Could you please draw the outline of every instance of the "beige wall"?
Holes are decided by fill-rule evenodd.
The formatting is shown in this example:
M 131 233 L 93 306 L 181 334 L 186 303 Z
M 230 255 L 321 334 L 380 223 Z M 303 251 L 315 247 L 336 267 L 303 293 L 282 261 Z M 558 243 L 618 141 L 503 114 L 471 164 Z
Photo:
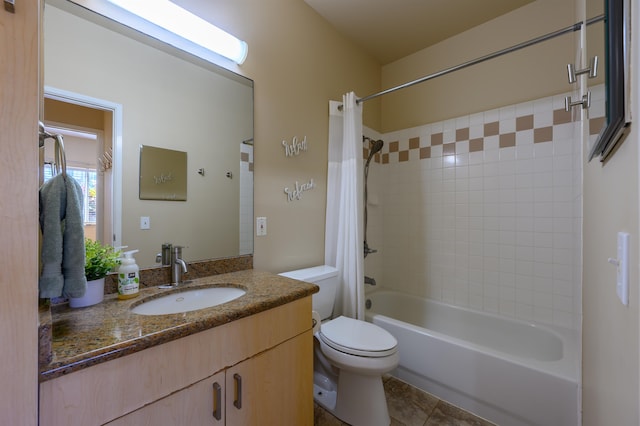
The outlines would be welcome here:
M 639 408 L 639 306 L 638 265 L 639 255 L 638 166 L 639 162 L 638 141 L 640 137 L 638 118 L 635 113 L 635 119 L 629 135 L 612 158 L 604 165 L 595 160 L 584 167 L 584 207 L 583 300 L 583 425 L 636 425 L 640 423 Z M 620 231 L 629 232 L 631 236 L 629 306 L 622 306 L 616 295 L 616 269 L 607 262 L 608 257 L 616 257 L 616 234 Z M 632 43 L 632 65 L 631 84 L 634 89 L 631 93 L 632 111 L 637 111 L 640 106 L 639 91 L 640 78 L 638 37 L 634 37 Z M 633 28 L 640 28 L 640 12 L 633 1 Z
M 100 130 L 104 130 L 106 117 L 107 113 L 105 112 L 83 106 L 66 103 L 55 99 L 45 98 L 44 103 L 44 118 L 45 122 L 62 123 L 71 123 L 79 127 Z
M 584 167 L 583 302 L 583 405 L 585 425 L 622 424 L 638 424 L 638 332 L 638 255 L 638 133 L 636 129 L 605 166 L 595 160 Z M 629 307 L 623 306 L 616 295 L 616 268 L 606 262 L 609 257 L 616 257 L 616 236 L 619 231 L 629 232 L 631 236 Z
M 301 0 L 222 0 L 211 4 L 195 0 L 183 0 L 177 2 L 246 41 L 249 46 L 248 58 L 238 71 L 255 81 L 255 154 L 254 215 L 268 217 L 267 236 L 255 237 L 254 268 L 276 272 L 320 264 L 324 262 L 324 234 L 328 125 L 328 100 L 341 100 L 341 95 L 353 89 L 360 97 L 378 90 L 380 69 L 376 62 L 339 36 L 327 23 Z M 296 157 L 285 157 L 281 141 L 307 136 L 309 150 Z M 313 178 L 318 187 L 305 193 L 300 201 L 288 202 L 283 188 L 307 181 Z M 379 127 L 379 111 L 374 103 L 364 107 L 364 122 L 373 127 Z
M 566 64 L 574 60 L 574 37 L 569 34 L 438 78 L 382 97 L 382 131 L 387 132 L 416 126 L 565 92 L 572 90 L 567 81 Z M 384 66 L 382 70 L 382 87 L 389 88 L 467 62 L 571 25 L 575 24 L 574 0 L 537 0 L 514 11 L 444 41 L 431 47 Z

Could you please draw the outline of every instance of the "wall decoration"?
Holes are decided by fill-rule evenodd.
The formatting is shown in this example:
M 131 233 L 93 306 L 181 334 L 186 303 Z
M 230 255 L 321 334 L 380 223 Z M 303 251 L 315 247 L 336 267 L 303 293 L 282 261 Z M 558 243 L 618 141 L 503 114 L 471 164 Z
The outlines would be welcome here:
M 284 191 L 287 196 L 287 202 L 293 201 L 300 200 L 304 192 L 308 191 L 315 188 L 315 183 L 312 177 L 308 182 L 301 184 L 297 181 L 295 182 L 295 186 L 293 189 L 289 189 L 289 187 L 285 187 Z
M 146 200 L 187 201 L 187 153 L 184 152 L 149 146 L 140 145 L 140 167 L 139 190 L 139 199 Z
M 297 156 L 303 151 L 307 151 L 308 147 L 307 143 L 306 136 L 300 141 L 297 140 L 297 137 L 294 136 L 291 144 L 284 140 L 282 141 L 282 145 L 285 150 L 285 155 L 288 157 L 293 156 Z

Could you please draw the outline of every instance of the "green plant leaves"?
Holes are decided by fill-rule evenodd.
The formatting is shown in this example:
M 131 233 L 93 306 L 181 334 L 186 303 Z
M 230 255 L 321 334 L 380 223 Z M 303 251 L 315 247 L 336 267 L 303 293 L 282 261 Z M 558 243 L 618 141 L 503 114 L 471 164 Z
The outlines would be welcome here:
M 94 241 L 85 237 L 85 276 L 88 281 L 99 279 L 104 277 L 118 265 L 120 264 L 120 258 L 121 252 L 116 250 L 110 245 L 104 245 L 98 241 Z

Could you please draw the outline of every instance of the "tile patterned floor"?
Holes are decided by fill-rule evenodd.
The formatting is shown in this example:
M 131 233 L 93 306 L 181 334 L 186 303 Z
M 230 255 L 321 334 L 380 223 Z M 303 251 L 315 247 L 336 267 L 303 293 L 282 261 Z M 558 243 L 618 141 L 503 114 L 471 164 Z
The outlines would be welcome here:
M 391 426 L 435 426 L 439 425 L 452 426 L 494 426 L 494 424 L 437 398 L 391 376 L 385 376 L 384 384 L 389 412 L 391 419 Z M 316 404 L 314 415 L 314 426 L 349 426 Z

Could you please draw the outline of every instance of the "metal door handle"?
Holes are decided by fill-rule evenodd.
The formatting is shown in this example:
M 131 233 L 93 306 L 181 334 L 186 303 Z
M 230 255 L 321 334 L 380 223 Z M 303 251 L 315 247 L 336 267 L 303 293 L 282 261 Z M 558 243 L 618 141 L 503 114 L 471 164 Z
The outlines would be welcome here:
M 213 385 L 213 417 L 217 420 L 221 420 L 222 408 L 221 400 L 222 392 L 221 387 L 216 381 Z
M 237 409 L 241 409 L 242 405 L 242 379 L 240 375 L 236 373 L 233 377 L 234 381 L 234 400 L 233 404 Z

